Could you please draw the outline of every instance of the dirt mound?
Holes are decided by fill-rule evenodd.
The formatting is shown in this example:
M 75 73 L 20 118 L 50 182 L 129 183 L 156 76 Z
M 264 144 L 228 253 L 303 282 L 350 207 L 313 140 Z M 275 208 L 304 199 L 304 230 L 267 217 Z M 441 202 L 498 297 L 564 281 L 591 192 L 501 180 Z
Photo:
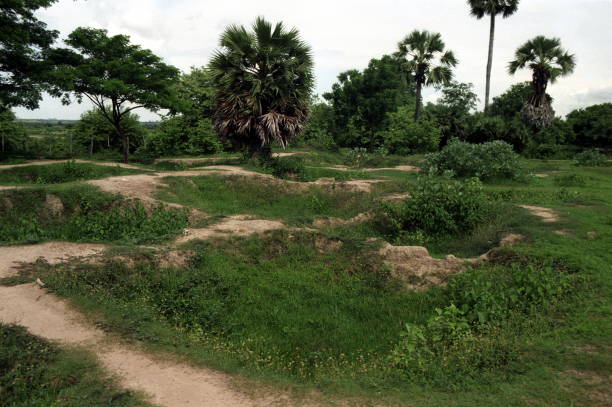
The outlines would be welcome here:
M 463 271 L 466 263 L 474 263 L 484 260 L 485 257 L 470 259 L 460 259 L 452 255 L 450 255 L 443 259 L 438 259 L 431 257 L 428 251 L 425 247 L 417 246 L 395 246 L 385 243 L 379 252 L 385 262 L 392 266 L 392 275 L 403 281 L 407 289 L 420 290 L 425 290 L 434 285 L 444 284 L 450 275 Z
M 509 233 L 502 237 L 502 238 L 499 243 L 500 247 L 508 247 L 513 245 L 525 239 L 525 236 L 521 235 L 522 234 Z
M 390 194 L 382 197 L 382 201 L 394 203 L 400 203 L 411 197 L 411 194 L 406 192 L 407 193 L 400 193 Z
M 307 187 L 314 185 L 323 186 L 343 191 L 356 192 L 363 192 L 368 193 L 372 191 L 372 186 L 378 183 L 385 182 L 382 180 L 358 180 L 342 181 L 338 181 L 334 178 L 321 178 L 315 181 L 304 183 L 299 183 Z M 293 182 L 292 180 L 287 182 Z
M 45 203 L 44 203 L 42 212 L 45 217 L 52 218 L 60 216 L 64 213 L 64 206 L 62 200 L 58 196 L 51 194 L 47 194 L 45 198 Z
M 376 171 L 393 170 L 407 172 L 417 172 L 421 169 L 418 167 L 407 165 L 398 165 L 394 167 L 367 168 L 350 167 L 343 165 L 333 165 L 335 166 L 323 167 L 323 168 L 342 171 L 350 171 L 348 170 L 369 172 Z
M 370 212 L 364 212 L 366 213 L 361 213 L 352 218 L 347 220 L 339 218 L 327 217 L 316 218 L 313 223 L 313 226 L 318 227 L 326 227 L 341 226 L 366 222 L 373 218 L 373 214 Z
M 247 236 L 253 234 L 257 234 L 272 230 L 283 229 L 286 227 L 282 222 L 270 220 L 255 219 L 250 215 L 235 215 L 227 218 L 217 223 L 205 228 L 190 229 L 192 228 L 185 229 L 184 234 L 175 241 L 175 245 L 179 245 L 194 240 L 202 240 L 219 237 L 240 236 Z
M 543 222 L 551 223 L 556 222 L 560 220 L 559 216 L 556 212 L 549 208 L 536 206 L 524 205 L 518 205 L 518 206 L 527 210 L 532 213 L 532 214 L 541 218 Z
M 0 278 L 7 277 L 15 274 L 19 263 L 33 262 L 41 258 L 51 264 L 59 263 L 71 257 L 88 257 L 100 253 L 105 250 L 106 246 L 98 244 L 86 244 L 62 242 L 50 242 L 35 245 L 17 246 L 4 246 L 0 247 Z

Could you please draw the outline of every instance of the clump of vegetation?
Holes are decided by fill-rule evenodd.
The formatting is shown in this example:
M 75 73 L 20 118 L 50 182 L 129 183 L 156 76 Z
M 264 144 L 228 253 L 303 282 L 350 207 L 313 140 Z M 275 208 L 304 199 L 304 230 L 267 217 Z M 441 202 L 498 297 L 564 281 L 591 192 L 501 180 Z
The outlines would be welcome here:
M 457 140 L 453 140 L 439 152 L 427 155 L 424 170 L 436 174 L 442 174 L 450 170 L 456 177 L 477 177 L 483 180 L 508 178 L 513 179 L 517 178 L 521 173 L 520 157 L 513 149 L 511 145 L 502 141 L 494 141 L 481 144 L 473 144 Z
M 297 157 L 280 157 L 268 160 L 267 165 L 271 170 L 273 175 L 278 178 L 306 181 L 306 169 L 303 160 Z
M 183 162 L 179 161 L 168 160 L 166 161 L 161 161 L 154 164 L 154 168 L 157 170 L 164 171 L 182 171 L 187 169 L 187 167 Z
M 132 392 L 120 389 L 117 384 L 103 373 L 91 356 L 79 351 L 63 351 L 53 344 L 29 334 L 23 327 L 0 324 L 0 388 L 3 406 L 72 406 L 85 405 L 93 407 L 113 406 L 122 407 L 149 406 L 143 400 Z
M 162 241 L 174 236 L 187 226 L 187 215 L 184 210 L 168 209 L 161 205 L 148 209 L 138 202 L 124 200 L 116 196 L 101 193 L 94 188 L 86 187 L 52 190 L 18 190 L 4 193 L 0 206 L 0 244 L 8 244 L 56 240 L 102 242 L 117 242 L 133 244 Z
M 351 148 L 344 156 L 344 161 L 345 165 L 353 167 L 363 167 L 365 163 L 369 158 L 370 156 L 367 149 L 362 147 Z
M 563 299 L 569 295 L 575 285 L 571 274 L 555 271 L 549 263 L 486 267 L 459 274 L 452 278 L 445 292 L 445 297 L 449 304 L 442 308 L 437 308 L 424 324 L 406 324 L 398 343 L 391 353 L 390 361 L 412 381 L 432 383 L 452 388 L 456 387 L 485 373 L 507 369 L 520 358 L 520 343 L 516 335 L 529 329 L 529 319 L 545 315 L 552 315 L 561 309 Z
M 607 159 L 605 155 L 601 154 L 599 150 L 595 149 L 586 150 L 576 155 L 575 160 L 575 165 L 580 166 L 586 166 L 590 167 L 605 166 L 607 163 Z
M 101 178 L 113 176 L 126 175 L 142 173 L 142 171 L 118 167 L 106 166 L 102 166 L 85 163 L 77 163 L 74 160 L 63 163 L 45 165 L 36 165 L 12 168 L 4 170 L 0 170 L 0 183 L 5 184 L 53 184 Z
M 561 187 L 584 187 L 586 184 L 586 178 L 579 174 L 573 173 L 568 174 L 554 176 L 553 179 L 554 184 Z
M 488 203 L 480 181 L 475 178 L 464 180 L 454 180 L 447 178 L 437 178 L 429 176 L 420 178 L 411 194 L 411 198 L 406 200 L 400 205 L 383 203 L 384 210 L 388 218 L 391 234 L 396 237 L 406 234 L 421 233 L 427 235 L 441 236 L 446 234 L 455 235 L 462 233 L 469 233 L 485 219 Z

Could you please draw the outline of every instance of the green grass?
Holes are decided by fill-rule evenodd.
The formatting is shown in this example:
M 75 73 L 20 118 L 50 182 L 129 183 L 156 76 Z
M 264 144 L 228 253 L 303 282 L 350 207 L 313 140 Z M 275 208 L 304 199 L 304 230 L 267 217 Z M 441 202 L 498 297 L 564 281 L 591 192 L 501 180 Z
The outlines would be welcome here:
M 170 239 L 180 233 L 187 225 L 187 215 L 185 211 L 176 209 L 169 209 L 159 206 L 148 209 L 138 202 L 126 200 L 121 197 L 101 192 L 92 186 L 82 185 L 63 185 L 4 191 L 0 191 L 0 245 L 39 242 L 53 240 L 62 240 L 80 242 L 112 242 L 124 244 L 154 243 Z
M 25 329 L 15 326 L 0 324 L 0 405 L 10 407 L 24 406 L 99 407 L 107 406 L 122 407 L 149 406 L 139 395 L 119 388 L 114 380 L 108 377 L 89 354 L 80 350 L 63 350 L 55 345 L 27 333 Z
M 207 175 L 209 176 L 192 177 L 188 180 L 178 177 L 165 179 L 169 185 L 160 194 L 161 199 L 171 202 L 180 202 L 200 209 L 212 216 L 224 216 L 238 214 L 251 214 L 271 219 L 282 219 L 291 224 L 308 224 L 316 217 L 324 216 L 350 218 L 374 206 L 379 194 L 368 194 L 337 190 L 333 191 L 322 187 L 301 188 L 251 177 Z
M 451 278 L 449 285 L 423 292 L 405 291 L 382 263 L 373 244 L 364 240 L 377 233 L 375 221 L 314 232 L 276 231 L 261 238 L 227 239 L 189 245 L 194 254 L 190 267 L 166 270 L 145 259 L 132 268 L 111 260 L 101 265 L 72 264 L 61 266 L 38 265 L 22 272 L 21 279 L 40 277 L 55 293 L 70 299 L 101 326 L 154 351 L 173 352 L 198 364 L 203 364 L 308 392 L 316 388 L 333 398 L 360 397 L 373 403 L 425 406 L 519 406 L 604 406 L 609 396 L 612 340 L 611 308 L 612 220 L 612 168 L 577 168 L 566 162 L 549 163 L 532 161 L 526 165 L 541 171 L 562 171 L 554 176 L 520 181 L 488 181 L 484 192 L 498 205 L 492 217 L 468 236 L 434 238 L 424 243 L 435 254 L 479 254 L 495 244 L 503 232 L 520 232 L 527 237 L 521 245 L 492 253 L 492 262 Z M 168 178 L 169 188 L 162 194 L 165 199 L 197 207 L 212 215 L 249 213 L 268 218 L 282 219 L 292 224 L 306 224 L 319 215 L 347 218 L 369 209 L 376 210 L 381 193 L 409 189 L 417 177 L 413 174 L 399 174 L 389 186 L 382 186 L 372 194 L 331 192 L 315 188 L 302 191 L 283 188 L 280 184 L 241 177 L 202 176 L 192 179 Z M 549 206 L 561 215 L 560 223 L 544 223 L 515 204 Z M 411 341 L 404 324 L 424 331 L 423 339 L 415 342 L 419 355 L 412 354 L 402 346 Z M 568 186 L 559 186 L 558 177 L 574 173 Z M 336 250 L 325 236 L 342 240 L 342 247 Z M 453 304 L 462 312 L 458 316 L 447 313 Z M 555 235 L 555 230 L 567 230 L 568 236 Z
M 118 167 L 102 166 L 84 163 L 77 163 L 73 161 L 62 163 L 43 165 L 35 165 L 11 168 L 2 170 L 0 168 L 0 184 L 5 185 L 46 184 L 54 184 L 102 178 L 114 176 L 137 174 L 142 173 L 142 171 Z

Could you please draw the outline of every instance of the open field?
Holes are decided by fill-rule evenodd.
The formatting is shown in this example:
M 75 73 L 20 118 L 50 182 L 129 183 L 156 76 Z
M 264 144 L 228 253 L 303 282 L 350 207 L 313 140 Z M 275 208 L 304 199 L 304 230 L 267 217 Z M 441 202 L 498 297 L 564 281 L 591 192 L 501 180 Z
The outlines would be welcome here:
M 356 405 L 467 406 L 562 405 L 609 406 L 612 338 L 610 319 L 612 244 L 612 167 L 576 167 L 569 161 L 522 160 L 525 176 L 514 180 L 491 179 L 482 183 L 485 205 L 476 228 L 451 234 L 394 233 L 388 214 L 418 193 L 424 175 L 418 171 L 423 156 L 392 157 L 357 168 L 346 167 L 341 154 L 299 150 L 307 176 L 277 178 L 273 169 L 239 164 L 227 156 L 160 168 L 135 164 L 127 168 L 89 164 L 33 163 L 0 171 L 0 323 L 23 325 L 33 334 L 56 343 L 59 360 L 85 352 L 107 372 L 94 373 L 90 387 L 107 374 L 118 377 L 112 385 L 143 393 L 150 402 L 173 406 L 198 405 Z M 34 181 L 61 166 L 78 164 L 87 169 L 79 177 L 51 177 L 45 182 Z M 2 337 L 14 350 L 24 345 L 22 331 L 2 325 Z M 128 391 L 114 405 L 142 405 L 140 399 Z M 14 393 L 15 404 L 28 402 L 27 395 Z M 405 350 L 417 347 L 419 355 Z

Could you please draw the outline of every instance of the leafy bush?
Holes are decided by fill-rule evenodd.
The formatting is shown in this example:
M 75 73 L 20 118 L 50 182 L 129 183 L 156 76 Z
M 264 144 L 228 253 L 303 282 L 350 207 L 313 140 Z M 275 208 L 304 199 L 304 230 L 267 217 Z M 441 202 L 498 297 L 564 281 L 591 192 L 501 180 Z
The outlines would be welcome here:
M 432 121 L 423 118 L 418 122 L 414 121 L 413 116 L 414 108 L 411 106 L 402 106 L 395 112 L 387 113 L 387 124 L 386 129 L 378 133 L 378 138 L 380 138 L 383 145 L 389 152 L 403 155 L 412 153 L 433 151 L 437 149 L 442 135 L 440 128 Z
M 429 235 L 459 234 L 469 232 L 482 222 L 486 214 L 488 204 L 480 181 L 475 178 L 461 181 L 444 178 L 436 178 L 428 176 L 419 179 L 410 199 L 406 200 L 402 205 L 383 203 L 383 207 L 389 220 L 391 234 L 397 237 L 405 233 L 412 233 L 421 231 Z
M 369 154 L 367 148 L 357 147 L 348 151 L 344 157 L 344 164 L 353 167 L 362 167 L 369 158 Z
M 608 148 L 612 147 L 612 103 L 603 103 L 605 104 L 593 105 L 583 109 L 574 110 L 567 115 L 567 122 L 571 129 L 575 138 L 573 143 L 585 147 L 593 147 Z
M 427 155 L 424 167 L 425 171 L 441 174 L 447 171 L 452 171 L 457 177 L 477 177 L 483 180 L 497 178 L 517 178 L 521 173 L 520 157 L 514 151 L 511 145 L 502 141 L 494 141 L 481 144 L 473 144 L 457 140 L 453 140 L 439 152 Z
M 211 154 L 221 151 L 223 147 L 210 119 L 206 118 L 200 118 L 196 119 L 184 116 L 175 116 L 162 122 L 157 130 L 150 136 L 145 147 L 141 150 L 157 157 L 164 156 L 186 154 L 192 155 Z
M 607 158 L 596 149 L 587 150 L 580 153 L 576 155 L 575 160 L 575 165 L 580 166 L 588 166 L 592 167 L 601 166 L 605 166 L 607 163 Z
M 295 157 L 282 157 L 271 159 L 268 164 L 272 171 L 272 174 L 276 177 L 286 179 L 293 179 L 302 181 L 306 181 L 306 170 L 302 159 Z

